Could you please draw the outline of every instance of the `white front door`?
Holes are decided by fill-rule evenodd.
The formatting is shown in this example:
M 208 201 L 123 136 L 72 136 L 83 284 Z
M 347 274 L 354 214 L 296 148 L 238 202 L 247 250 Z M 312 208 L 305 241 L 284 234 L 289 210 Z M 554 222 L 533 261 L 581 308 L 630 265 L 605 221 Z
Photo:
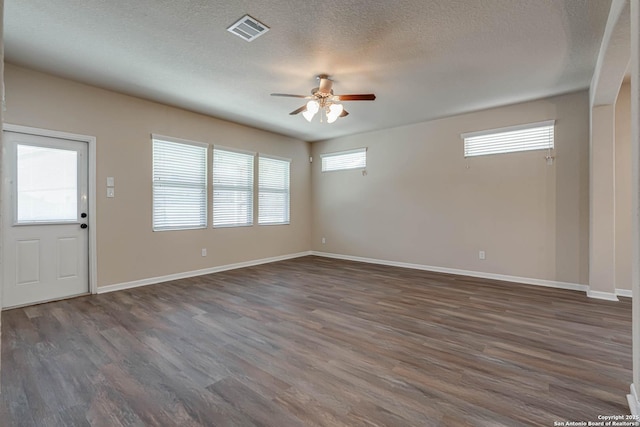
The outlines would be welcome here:
M 4 272 L 2 304 L 5 308 L 64 298 L 89 292 L 88 208 L 87 191 L 88 146 L 86 142 L 5 131 L 4 135 L 3 178 L 3 256 Z

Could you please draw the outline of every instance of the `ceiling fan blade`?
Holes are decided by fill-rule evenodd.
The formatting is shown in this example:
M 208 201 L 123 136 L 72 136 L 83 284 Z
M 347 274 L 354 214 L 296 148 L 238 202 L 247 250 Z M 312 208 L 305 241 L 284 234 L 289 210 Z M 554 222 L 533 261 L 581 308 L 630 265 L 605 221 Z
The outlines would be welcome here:
M 349 115 L 349 111 L 348 113 L 344 108 L 342 112 L 339 116 L 340 117 L 347 117 L 345 116 Z
M 286 97 L 292 97 L 299 98 L 310 99 L 313 97 L 302 95 L 289 94 L 275 93 L 271 93 L 271 96 Z
M 376 99 L 376 98 L 375 94 L 350 94 L 348 95 L 337 95 L 340 101 L 372 101 Z
M 288 114 L 292 115 L 295 115 L 300 113 L 304 111 L 306 111 L 306 105 L 303 105 L 303 106 L 295 110 Z

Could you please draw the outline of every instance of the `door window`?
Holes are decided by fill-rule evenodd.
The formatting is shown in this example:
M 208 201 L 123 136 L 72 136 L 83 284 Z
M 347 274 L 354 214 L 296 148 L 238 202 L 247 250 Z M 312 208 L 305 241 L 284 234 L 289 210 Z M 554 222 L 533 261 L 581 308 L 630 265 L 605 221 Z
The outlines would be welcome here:
M 77 151 L 28 145 L 17 144 L 16 181 L 16 224 L 35 223 L 68 222 L 77 221 L 78 211 L 78 187 L 77 173 L 78 155 Z

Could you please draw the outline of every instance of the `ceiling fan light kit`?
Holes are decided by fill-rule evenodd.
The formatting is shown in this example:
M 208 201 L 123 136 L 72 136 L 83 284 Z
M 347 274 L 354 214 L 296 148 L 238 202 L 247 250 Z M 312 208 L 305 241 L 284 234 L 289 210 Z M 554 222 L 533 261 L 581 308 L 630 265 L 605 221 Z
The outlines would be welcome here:
M 333 81 L 326 75 L 323 74 L 316 77 L 319 79 L 319 86 L 311 90 L 311 96 L 298 95 L 275 93 L 271 93 L 272 96 L 290 97 L 310 99 L 305 105 L 291 112 L 290 115 L 296 115 L 302 112 L 303 116 L 307 121 L 311 122 L 316 113 L 320 112 L 320 121 L 323 122 L 323 112 L 327 123 L 332 123 L 341 117 L 345 117 L 349 114 L 340 102 L 349 101 L 372 101 L 376 99 L 375 94 L 334 95 L 332 88 Z
M 331 104 L 329 108 L 329 114 L 327 114 L 327 122 L 329 123 L 333 123 L 340 115 L 343 111 L 344 109 L 342 104 Z
M 305 119 L 310 122 L 318 111 L 319 110 L 319 106 L 318 102 L 314 100 L 310 100 L 306 105 L 306 110 L 302 113 Z

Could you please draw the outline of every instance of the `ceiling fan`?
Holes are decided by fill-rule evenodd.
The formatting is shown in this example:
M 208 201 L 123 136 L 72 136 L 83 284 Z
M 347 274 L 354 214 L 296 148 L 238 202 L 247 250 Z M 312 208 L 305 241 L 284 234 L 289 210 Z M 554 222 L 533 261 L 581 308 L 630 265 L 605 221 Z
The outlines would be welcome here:
M 290 97 L 309 99 L 307 103 L 301 107 L 291 112 L 290 115 L 295 115 L 301 113 L 309 123 L 318 111 L 324 112 L 328 123 L 332 123 L 336 121 L 338 117 L 344 117 L 349 114 L 340 102 L 347 101 L 372 101 L 376 99 L 375 94 L 362 94 L 334 95 L 332 88 L 333 81 L 326 74 L 322 74 L 316 77 L 319 81 L 319 86 L 311 90 L 311 96 L 276 93 L 272 93 L 271 96 Z

